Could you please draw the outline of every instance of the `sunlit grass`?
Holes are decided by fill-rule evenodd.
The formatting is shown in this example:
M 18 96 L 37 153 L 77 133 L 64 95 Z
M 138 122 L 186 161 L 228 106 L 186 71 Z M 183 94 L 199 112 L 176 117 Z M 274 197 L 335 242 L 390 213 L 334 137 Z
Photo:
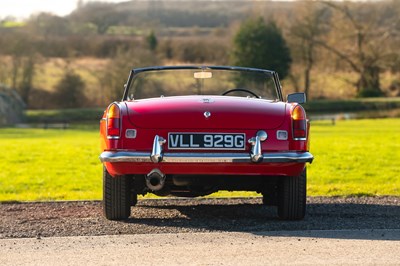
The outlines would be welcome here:
M 311 143 L 311 150 L 315 157 L 315 162 L 308 167 L 309 180 L 308 178 L 308 191 L 310 195 L 400 195 L 400 119 L 383 119 L 379 120 L 366 120 L 338 121 L 335 126 L 328 122 L 320 122 L 312 124 Z
M 83 129 L 70 129 L 66 130 L 56 129 L 47 130 L 41 129 L 0 129 L 0 146 L 3 150 L 0 154 L 0 201 L 101 199 L 102 190 L 102 167 L 98 158 L 99 152 L 99 132 L 95 129 L 90 127 Z M 330 121 L 312 122 L 311 145 L 311 151 L 315 157 L 314 162 L 308 166 L 308 194 L 312 196 L 331 196 L 400 195 L 400 119 L 382 119 L 378 120 L 360 120 L 338 121 L 333 126 Z M 219 192 L 212 196 L 253 196 L 257 193 L 227 192 Z
M 99 148 L 99 139 L 97 131 L 69 130 L 18 129 L 0 129 L 0 145 L 2 149 L 0 159 L 0 200 L 50 200 L 55 199 L 59 200 L 80 199 L 99 199 L 101 195 L 101 165 L 98 160 Z

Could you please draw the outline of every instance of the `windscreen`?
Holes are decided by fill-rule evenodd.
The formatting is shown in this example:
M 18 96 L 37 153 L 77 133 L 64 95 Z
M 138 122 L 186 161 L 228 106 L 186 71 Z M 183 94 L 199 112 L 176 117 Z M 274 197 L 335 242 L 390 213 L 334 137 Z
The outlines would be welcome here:
M 269 72 L 233 70 L 205 69 L 164 69 L 162 70 L 153 70 L 136 73 L 127 92 L 127 100 L 185 95 L 221 95 L 247 97 L 254 97 L 272 100 L 278 100 L 279 98 L 274 80 L 272 76 Z

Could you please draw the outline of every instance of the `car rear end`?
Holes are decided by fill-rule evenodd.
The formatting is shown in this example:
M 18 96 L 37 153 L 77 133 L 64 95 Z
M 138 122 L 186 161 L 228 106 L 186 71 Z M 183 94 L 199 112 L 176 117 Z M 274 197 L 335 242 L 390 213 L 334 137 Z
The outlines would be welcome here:
M 128 179 L 128 195 L 145 194 L 151 192 L 161 196 L 171 195 L 192 197 L 206 195 L 219 190 L 234 190 L 255 191 L 263 194 L 263 203 L 270 205 L 277 205 L 280 216 L 285 219 L 301 219 L 304 215 L 305 207 L 305 164 L 313 161 L 313 157 L 309 152 L 309 126 L 304 109 L 299 104 L 251 97 L 235 97 L 212 95 L 188 95 L 184 96 L 159 97 L 139 100 L 133 99 L 112 103 L 105 112 L 100 124 L 102 152 L 100 157 L 109 179 Z M 304 201 L 295 213 L 288 211 L 288 204 L 300 201 L 292 197 L 293 192 L 285 192 L 292 184 L 293 180 L 303 186 L 301 194 L 294 197 Z M 129 201 L 135 203 L 135 198 Z M 115 215 L 108 216 L 112 219 Z

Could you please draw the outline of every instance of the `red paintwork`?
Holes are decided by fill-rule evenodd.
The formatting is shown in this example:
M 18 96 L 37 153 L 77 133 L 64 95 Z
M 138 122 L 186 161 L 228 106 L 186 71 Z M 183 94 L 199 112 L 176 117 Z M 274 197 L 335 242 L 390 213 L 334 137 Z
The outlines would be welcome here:
M 176 97 L 171 97 L 155 98 L 125 103 L 127 104 L 130 121 L 138 128 L 177 129 L 256 129 L 273 129 L 281 125 L 284 120 L 285 114 L 285 104 L 281 102 L 273 102 L 261 99 L 237 97 L 211 96 L 180 96 Z M 203 114 L 207 111 L 211 112 L 211 118 L 205 119 Z
M 161 163 L 157 164 L 151 163 L 135 163 L 133 168 L 132 163 L 105 163 L 108 172 L 113 176 L 128 174 L 147 174 L 155 168 L 159 169 L 162 172 L 168 174 L 192 174 L 196 175 L 199 174 L 230 175 L 269 176 L 297 176 L 304 168 L 304 164 L 293 163 L 277 164 L 279 163 L 263 164 L 246 163 L 230 164 L 224 164 L 220 163 L 216 164 L 200 164 L 189 163 L 182 165 L 183 164 L 171 163 L 165 164 Z
M 254 136 L 258 130 L 265 130 L 268 134 L 268 139 L 261 144 L 263 153 L 270 151 L 308 151 L 308 140 L 293 140 L 292 131 L 292 120 L 290 114 L 292 104 L 280 102 L 273 102 L 260 99 L 225 96 L 179 96 L 175 97 L 155 98 L 136 101 L 118 103 L 121 110 L 121 138 L 116 140 L 108 140 L 106 134 L 106 123 L 104 119 L 100 123 L 101 151 L 118 150 L 141 151 L 151 152 L 154 136 L 158 135 L 167 138 L 169 132 L 246 133 L 246 140 Z M 156 167 L 166 174 L 232 174 L 253 175 L 298 176 L 304 168 L 304 163 L 266 164 L 246 163 L 209 164 L 171 163 L 104 163 L 111 176 L 126 174 L 146 174 Z M 289 139 L 285 141 L 275 139 L 277 130 L 285 130 L 289 132 Z M 126 139 L 124 136 L 126 129 L 137 129 L 137 135 L 136 139 Z M 205 111 L 211 112 L 211 117 L 207 119 L 203 116 Z M 210 99 L 211 103 L 205 103 L 203 99 Z M 247 144 L 246 151 L 250 151 L 250 144 Z M 164 145 L 164 150 L 168 152 L 168 145 Z

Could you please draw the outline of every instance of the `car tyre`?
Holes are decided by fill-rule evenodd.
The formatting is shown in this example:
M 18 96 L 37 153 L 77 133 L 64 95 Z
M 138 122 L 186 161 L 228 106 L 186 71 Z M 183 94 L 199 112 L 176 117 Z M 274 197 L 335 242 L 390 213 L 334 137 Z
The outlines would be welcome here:
M 280 219 L 287 220 L 300 220 L 304 218 L 306 210 L 306 182 L 307 178 L 306 171 L 306 167 L 299 176 L 289 177 L 285 177 L 280 184 L 278 208 L 278 215 Z
M 122 220 L 126 219 L 130 216 L 131 212 L 131 204 L 132 200 L 131 189 L 131 183 L 129 177 L 124 175 L 122 176 L 112 177 L 104 166 L 103 171 L 103 212 L 106 218 L 110 220 Z

